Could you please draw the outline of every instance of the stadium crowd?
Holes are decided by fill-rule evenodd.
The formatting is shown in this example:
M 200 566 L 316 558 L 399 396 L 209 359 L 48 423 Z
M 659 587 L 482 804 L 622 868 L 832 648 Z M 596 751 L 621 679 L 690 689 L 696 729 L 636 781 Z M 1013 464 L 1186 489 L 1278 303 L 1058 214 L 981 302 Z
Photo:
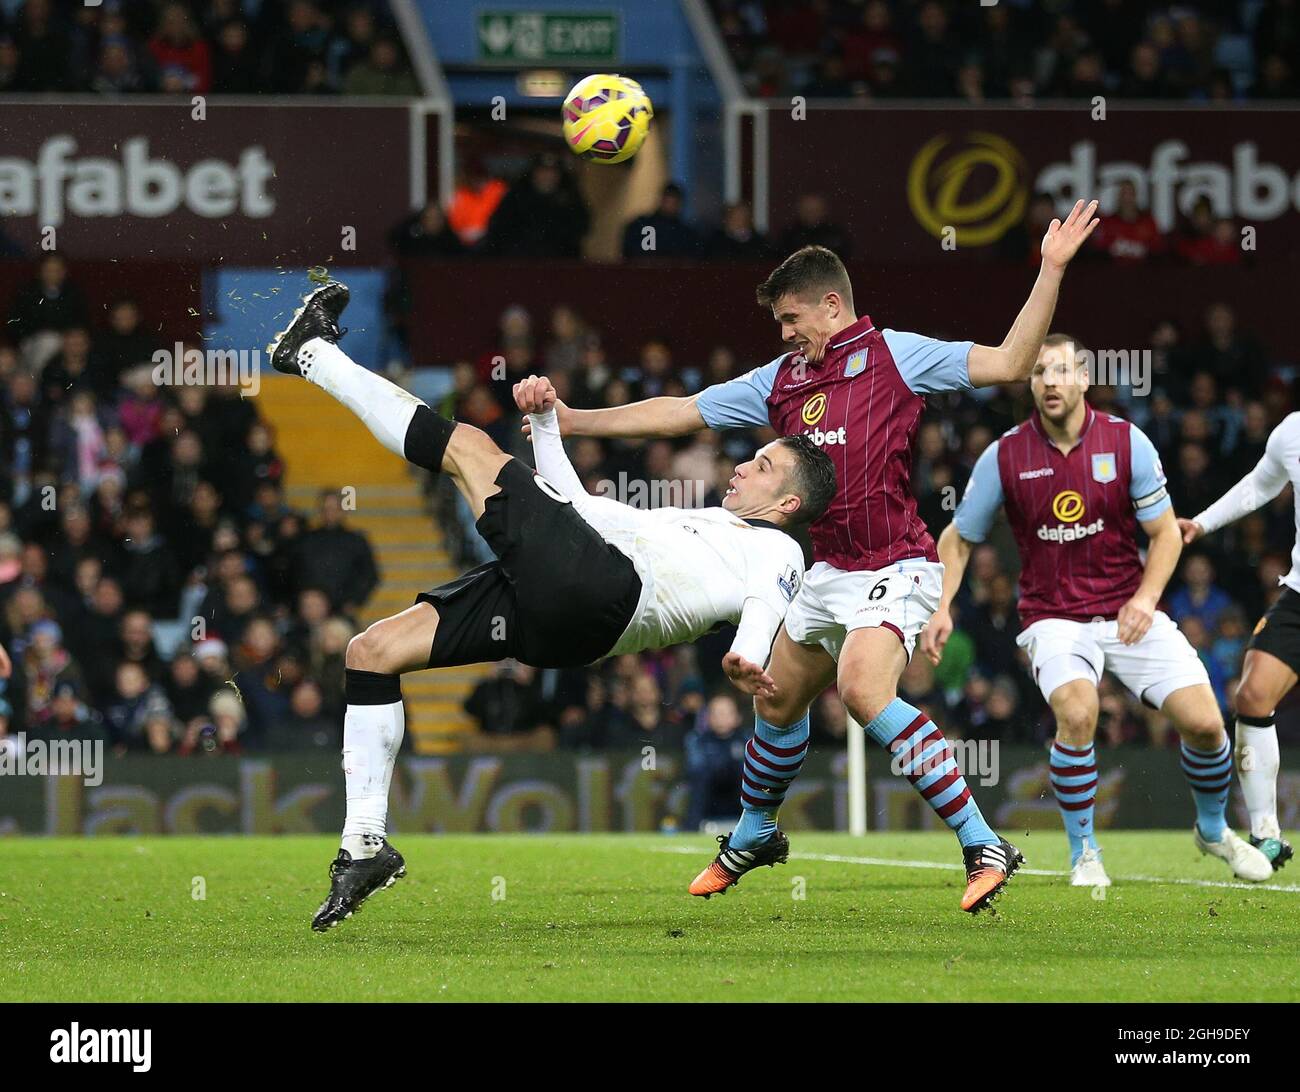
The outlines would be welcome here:
M 1097 94 L 1132 99 L 1219 101 L 1296 98 L 1300 69 L 1300 12 L 1291 0 L 1182 0 L 1141 4 L 1126 0 L 1069 0 L 1048 4 L 1030 0 L 1006 0 L 990 5 L 917 0 L 710 0 L 718 27 L 750 93 L 764 97 L 889 98 L 953 98 L 971 101 L 1093 98 Z
M 24 730 L 33 736 L 102 739 L 118 751 L 209 755 L 251 748 L 336 750 L 341 743 L 343 654 L 357 627 L 352 614 L 379 582 L 367 540 L 346 527 L 339 494 L 322 495 L 315 519 L 287 507 L 283 466 L 271 430 L 237 386 L 167 386 L 156 383 L 152 353 L 175 340 L 150 333 L 143 302 L 124 297 L 112 302 L 100 327 L 62 256 L 49 254 L 6 307 L 8 341 L 0 346 L 0 607 L 0 639 L 15 667 L 0 696 L 0 737 Z
M 87 92 L 111 95 L 140 93 L 205 94 L 419 95 L 386 0 L 353 0 L 345 4 L 322 0 L 199 0 L 193 3 L 150 0 L 108 0 L 95 4 L 58 0 L 0 0 L 0 93 Z

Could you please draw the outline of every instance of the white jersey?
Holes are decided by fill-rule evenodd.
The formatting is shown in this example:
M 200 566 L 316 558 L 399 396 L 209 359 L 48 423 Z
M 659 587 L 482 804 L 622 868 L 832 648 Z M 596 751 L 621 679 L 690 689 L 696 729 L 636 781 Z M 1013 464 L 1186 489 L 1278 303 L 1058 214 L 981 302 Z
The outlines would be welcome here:
M 1274 430 L 1267 441 L 1265 454 L 1253 470 L 1215 502 L 1194 518 L 1208 534 L 1252 512 L 1277 496 L 1290 480 L 1295 495 L 1297 537 L 1291 553 L 1292 567 L 1280 582 L 1300 593 L 1300 413 L 1290 413 Z
M 643 584 L 636 612 L 611 655 L 689 643 L 724 622 L 739 624 L 732 648 L 750 662 L 765 666 L 777 631 L 801 583 L 804 564 L 802 549 L 794 539 L 775 527 L 753 525 L 720 507 L 697 509 L 666 508 L 643 510 L 587 493 L 564 452 L 554 412 L 530 416 L 537 471 L 574 505 L 579 514 L 608 542 L 631 559 Z

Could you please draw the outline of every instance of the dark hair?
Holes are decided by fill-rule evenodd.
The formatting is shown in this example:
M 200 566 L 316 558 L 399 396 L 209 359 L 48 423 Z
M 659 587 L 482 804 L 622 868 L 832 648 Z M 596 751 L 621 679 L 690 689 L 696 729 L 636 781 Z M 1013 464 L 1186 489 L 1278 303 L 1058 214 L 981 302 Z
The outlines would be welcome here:
M 1079 365 L 1087 359 L 1088 348 L 1077 338 L 1067 333 L 1061 332 L 1049 333 L 1043 343 L 1043 348 L 1061 347 L 1068 345 L 1074 345 L 1074 362 Z
M 847 271 L 839 257 L 833 251 L 821 246 L 805 246 L 789 256 L 757 287 L 756 296 L 760 306 L 770 307 L 786 295 L 822 297 L 826 292 L 834 291 L 840 295 L 849 311 L 853 310 L 852 288 Z
M 797 463 L 792 473 L 791 490 L 801 497 L 802 505 L 790 521 L 796 525 L 811 524 L 825 513 L 837 491 L 837 478 L 834 464 L 830 457 L 805 434 L 781 437 L 779 442 L 793 453 Z

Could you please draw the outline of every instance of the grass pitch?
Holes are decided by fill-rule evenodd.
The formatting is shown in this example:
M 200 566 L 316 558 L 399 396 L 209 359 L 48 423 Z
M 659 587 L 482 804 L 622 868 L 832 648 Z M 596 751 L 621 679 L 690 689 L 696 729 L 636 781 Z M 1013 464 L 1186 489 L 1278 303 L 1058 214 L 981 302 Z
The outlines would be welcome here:
M 1300 998 L 1300 868 L 1286 869 L 1267 886 L 1236 885 L 1222 863 L 1197 855 L 1188 832 L 1106 833 L 1103 844 L 1114 885 L 1102 900 L 1054 875 L 1018 874 L 992 913 L 972 918 L 956 909 L 963 882 L 955 839 L 942 833 L 795 836 L 790 864 L 752 873 L 724 897 L 689 898 L 685 887 L 717 847 L 702 836 L 394 836 L 408 863 L 408 878 L 372 897 L 363 912 L 321 936 L 308 923 L 327 890 L 326 869 L 337 844 L 334 838 L 161 838 L 5 840 L 0 858 L 0 1001 L 487 1000 L 533 1001 L 770 1000 L 1294 1001 Z M 1031 870 L 1065 867 L 1065 837 L 1055 832 L 1017 838 Z

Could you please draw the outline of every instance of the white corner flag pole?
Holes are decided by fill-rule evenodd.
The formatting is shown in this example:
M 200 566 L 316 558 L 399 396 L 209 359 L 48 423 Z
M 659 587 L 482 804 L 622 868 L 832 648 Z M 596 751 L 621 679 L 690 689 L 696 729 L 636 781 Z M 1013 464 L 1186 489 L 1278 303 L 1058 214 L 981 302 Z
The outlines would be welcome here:
M 861 836 L 866 833 L 867 826 L 865 731 L 849 714 L 847 724 L 848 824 L 850 835 Z

